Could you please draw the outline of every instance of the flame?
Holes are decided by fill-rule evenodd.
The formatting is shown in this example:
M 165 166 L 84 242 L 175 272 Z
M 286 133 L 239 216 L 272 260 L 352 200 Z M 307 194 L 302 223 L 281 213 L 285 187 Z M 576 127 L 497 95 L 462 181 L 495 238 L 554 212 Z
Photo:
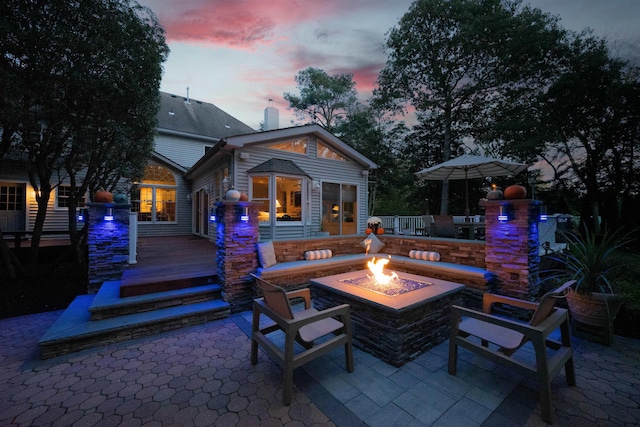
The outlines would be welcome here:
M 367 265 L 377 283 L 381 285 L 388 285 L 392 281 L 399 277 L 394 271 L 391 275 L 387 275 L 383 272 L 385 265 L 389 263 L 389 259 L 382 258 L 376 260 L 375 256 L 372 260 L 368 261 Z

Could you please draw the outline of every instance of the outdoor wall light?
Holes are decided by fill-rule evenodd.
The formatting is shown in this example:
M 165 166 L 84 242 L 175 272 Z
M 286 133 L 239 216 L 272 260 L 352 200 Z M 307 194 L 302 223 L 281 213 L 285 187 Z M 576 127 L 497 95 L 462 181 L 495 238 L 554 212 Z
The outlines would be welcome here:
M 499 223 L 505 223 L 513 219 L 513 210 L 511 205 L 509 204 L 504 204 L 499 206 L 499 212 L 497 216 L 497 219 Z
M 108 208 L 107 214 L 102 218 L 106 221 L 113 221 L 114 219 L 113 212 L 113 208 Z
M 546 205 L 540 205 L 539 208 L 539 214 L 538 216 L 539 222 L 547 222 L 548 218 Z
M 250 222 L 249 221 L 248 207 L 243 207 L 242 212 L 240 216 L 240 220 L 246 223 Z
M 79 209 L 77 215 L 77 221 L 79 222 L 83 222 L 86 220 L 87 216 L 87 210 L 85 209 Z

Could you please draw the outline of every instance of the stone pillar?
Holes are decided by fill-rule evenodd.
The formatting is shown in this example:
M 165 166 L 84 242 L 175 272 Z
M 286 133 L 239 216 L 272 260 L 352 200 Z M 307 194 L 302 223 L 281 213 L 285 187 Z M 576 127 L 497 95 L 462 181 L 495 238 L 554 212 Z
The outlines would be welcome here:
M 256 246 L 259 239 L 258 224 L 258 210 L 259 204 L 250 202 L 237 202 L 224 201 L 216 203 L 217 251 L 216 258 L 219 283 L 223 289 L 223 299 L 230 304 L 233 313 L 251 309 L 253 298 L 252 285 L 254 280 L 249 276 L 256 271 L 258 266 Z
M 485 206 L 486 236 L 486 250 L 485 255 L 486 269 L 497 276 L 497 293 L 526 300 L 531 300 L 538 292 L 539 284 L 539 266 L 540 262 L 539 249 L 538 213 L 541 202 L 536 200 L 522 199 L 520 200 L 491 200 L 481 203 Z M 498 220 L 501 205 L 509 217 L 504 223 Z
M 103 203 L 91 202 L 88 206 L 88 274 L 89 278 L 88 289 L 89 294 L 96 293 L 105 281 L 120 280 L 125 269 L 128 265 L 129 251 L 129 218 L 130 204 Z

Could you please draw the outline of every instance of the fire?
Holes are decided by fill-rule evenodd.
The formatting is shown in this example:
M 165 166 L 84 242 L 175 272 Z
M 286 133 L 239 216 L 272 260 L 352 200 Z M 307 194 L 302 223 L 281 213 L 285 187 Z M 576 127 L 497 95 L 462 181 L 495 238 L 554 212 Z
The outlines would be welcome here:
M 385 266 L 389 263 L 389 259 L 381 258 L 376 260 L 375 256 L 372 260 L 368 261 L 367 265 L 377 283 L 381 285 L 388 285 L 392 281 L 399 277 L 394 271 L 391 275 L 385 274 L 383 270 Z

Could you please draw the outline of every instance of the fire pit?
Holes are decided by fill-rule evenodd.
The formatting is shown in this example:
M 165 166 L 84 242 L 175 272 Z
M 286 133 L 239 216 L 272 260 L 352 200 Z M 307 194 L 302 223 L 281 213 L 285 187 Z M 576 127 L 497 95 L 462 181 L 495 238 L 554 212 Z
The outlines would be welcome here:
M 395 366 L 399 367 L 448 338 L 451 305 L 460 304 L 464 285 L 447 281 L 399 272 L 384 276 L 391 277 L 386 285 L 376 282 L 370 269 L 311 279 L 315 308 L 322 309 L 345 303 L 350 304 L 353 327 L 353 345 Z M 391 292 L 383 286 L 390 286 L 397 289 Z M 380 271 L 389 261 L 385 259 Z

